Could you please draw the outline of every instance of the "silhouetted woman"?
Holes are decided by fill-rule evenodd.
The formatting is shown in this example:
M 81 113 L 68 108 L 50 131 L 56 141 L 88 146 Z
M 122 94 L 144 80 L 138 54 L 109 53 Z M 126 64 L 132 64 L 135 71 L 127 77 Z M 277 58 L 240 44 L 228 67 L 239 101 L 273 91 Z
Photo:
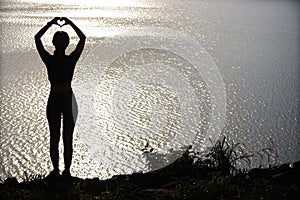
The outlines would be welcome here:
M 64 156 L 65 169 L 62 174 L 64 177 L 71 177 L 70 170 L 73 149 L 72 147 L 73 133 L 77 115 L 77 104 L 71 87 L 71 83 L 76 63 L 78 60 L 83 50 L 86 38 L 82 31 L 71 21 L 66 17 L 60 18 L 56 17 L 46 24 L 35 36 L 36 47 L 42 60 L 45 64 L 47 68 L 48 76 L 51 86 L 50 94 L 48 99 L 47 108 L 47 116 L 50 132 L 50 155 L 54 170 L 49 174 L 51 175 L 59 177 L 59 149 L 58 149 L 60 137 L 61 116 L 63 120 L 63 130 Z M 42 43 L 41 38 L 44 34 L 53 24 L 60 25 L 58 21 L 64 22 L 64 25 L 70 25 L 77 34 L 80 39 L 75 50 L 70 55 L 66 55 L 65 51 L 69 43 L 69 37 L 67 33 L 62 31 L 59 31 L 54 34 L 52 42 L 55 47 L 54 55 L 52 55 L 46 51 Z

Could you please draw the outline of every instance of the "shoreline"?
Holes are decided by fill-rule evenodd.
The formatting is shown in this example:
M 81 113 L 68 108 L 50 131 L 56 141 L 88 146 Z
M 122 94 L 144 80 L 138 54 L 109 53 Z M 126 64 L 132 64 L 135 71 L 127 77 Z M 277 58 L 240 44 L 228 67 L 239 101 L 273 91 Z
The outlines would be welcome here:
M 1 199 L 201 199 L 285 199 L 292 199 L 300 194 L 300 161 L 295 162 L 291 165 L 287 163 L 267 168 L 254 168 L 248 171 L 240 171 L 234 174 L 227 174 L 213 167 L 207 167 L 194 165 L 184 154 L 180 158 L 170 165 L 164 168 L 154 171 L 146 173 L 136 173 L 124 175 L 117 175 L 105 180 L 101 180 L 98 178 L 88 179 L 84 179 L 73 177 L 67 180 L 63 180 L 61 176 L 59 180 L 51 180 L 47 177 L 38 176 L 34 177 L 28 176 L 24 182 L 20 183 L 14 178 L 8 178 L 0 186 L 0 193 Z

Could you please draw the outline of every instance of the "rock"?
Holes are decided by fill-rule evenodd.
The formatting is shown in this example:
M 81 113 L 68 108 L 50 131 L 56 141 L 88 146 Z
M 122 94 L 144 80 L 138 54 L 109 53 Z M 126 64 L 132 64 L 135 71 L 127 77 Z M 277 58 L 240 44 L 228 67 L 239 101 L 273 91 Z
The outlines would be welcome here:
M 4 182 L 5 185 L 14 186 L 12 185 L 17 185 L 19 183 L 15 177 L 11 178 L 7 178 Z
M 294 162 L 292 166 L 293 170 L 294 169 L 300 170 L 300 161 L 296 161 L 298 162 Z
M 248 173 L 249 178 L 268 178 L 272 176 L 272 174 L 271 170 L 267 168 L 268 169 L 264 168 L 253 168 L 255 169 L 251 169 Z
M 100 193 L 106 190 L 106 186 L 104 182 L 105 181 L 101 181 L 97 178 L 93 178 L 95 179 L 86 179 L 81 186 L 81 188 L 94 194 L 102 194 Z
M 153 187 L 160 187 L 160 185 L 165 183 L 166 178 L 164 176 L 157 174 L 132 174 L 134 175 L 130 176 L 129 181 L 140 187 L 146 188 Z
M 168 189 L 175 188 L 176 188 L 176 187 L 178 184 L 178 182 L 174 181 L 173 182 L 169 182 L 163 185 L 162 188 Z
M 165 199 L 165 197 L 171 197 L 172 199 L 175 198 L 176 192 L 176 190 L 160 188 L 150 188 L 142 190 L 143 193 L 147 194 L 147 196 L 152 195 L 156 197 L 156 199 L 162 198 Z
M 285 163 L 281 165 L 275 170 L 277 173 L 281 173 L 287 171 L 291 169 L 290 166 L 290 164 L 286 163 Z

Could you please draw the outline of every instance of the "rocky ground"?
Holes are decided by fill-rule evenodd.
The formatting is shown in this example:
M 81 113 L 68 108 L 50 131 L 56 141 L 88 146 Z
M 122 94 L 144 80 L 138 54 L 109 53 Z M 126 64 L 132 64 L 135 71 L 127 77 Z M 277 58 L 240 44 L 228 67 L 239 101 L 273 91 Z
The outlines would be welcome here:
M 300 194 L 299 190 L 300 184 L 300 162 L 295 162 L 291 168 L 287 163 L 276 167 L 268 168 L 258 168 L 242 173 L 234 175 L 226 175 L 213 169 L 205 169 L 200 170 L 188 165 L 184 165 L 174 168 L 171 166 L 159 171 L 144 174 L 140 173 L 128 175 L 119 175 L 106 180 L 92 179 L 82 179 L 74 177 L 68 180 L 61 179 L 54 181 L 47 178 L 37 179 L 20 183 L 14 178 L 10 178 L 0 185 L 0 195 L 1 199 L 297 199 Z
M 256 199 L 298 199 L 300 195 L 300 161 L 289 164 L 283 164 L 267 168 L 256 168 L 249 170 L 244 170 L 236 169 L 233 164 L 235 160 L 249 158 L 250 154 L 245 153 L 238 157 L 234 153 L 238 145 L 226 143 L 225 138 L 216 143 L 203 158 L 195 160 L 195 153 L 188 150 L 178 159 L 170 165 L 162 169 L 147 173 L 136 173 L 128 175 L 118 175 L 106 180 L 92 179 L 82 179 L 74 177 L 66 178 L 61 177 L 54 179 L 50 177 L 34 176 L 26 176 L 24 182 L 18 183 L 17 178 L 7 178 L 0 186 L 0 199 L 96 199 L 126 199 L 130 200 L 135 199 L 184 199 L 188 200 L 209 199 L 247 199 L 251 200 Z

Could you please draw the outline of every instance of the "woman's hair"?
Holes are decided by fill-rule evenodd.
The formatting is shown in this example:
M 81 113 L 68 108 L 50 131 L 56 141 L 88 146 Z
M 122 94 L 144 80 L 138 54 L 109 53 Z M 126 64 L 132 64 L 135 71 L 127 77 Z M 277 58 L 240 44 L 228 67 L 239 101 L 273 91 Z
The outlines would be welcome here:
M 63 31 L 59 31 L 54 34 L 52 42 L 56 49 L 66 49 L 69 44 L 69 37 L 67 33 Z

